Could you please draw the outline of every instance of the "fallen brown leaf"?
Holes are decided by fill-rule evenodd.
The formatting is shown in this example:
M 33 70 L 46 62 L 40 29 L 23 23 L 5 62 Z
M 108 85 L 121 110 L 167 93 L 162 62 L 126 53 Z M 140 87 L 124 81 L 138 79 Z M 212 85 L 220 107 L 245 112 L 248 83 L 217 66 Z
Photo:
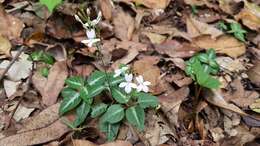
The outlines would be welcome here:
M 249 70 L 248 71 L 247 73 L 249 78 L 251 82 L 259 86 L 260 86 L 260 61 L 257 61 L 255 64 L 255 66 Z
M 10 51 L 12 46 L 11 45 L 10 41 L 2 36 L 0 34 L 0 45 L 1 43 L 0 50 L 0 55 L 6 55 L 3 57 L 10 57 Z
M 4 80 L 3 83 L 6 95 L 8 98 L 15 94 L 17 90 L 18 86 L 21 82 L 20 81 L 16 82 L 8 80 Z
M 239 59 L 233 59 L 230 57 L 217 57 L 216 60 L 220 67 L 230 73 L 236 72 L 238 73 L 242 71 L 245 71 L 246 69 L 245 67 Z
M 106 143 L 98 146 L 132 146 L 133 145 L 129 142 L 128 141 L 116 140 L 117 141 Z M 97 146 L 99 145 L 95 144 L 87 140 L 81 140 L 75 139 L 77 140 L 73 140 L 73 146 Z
M 143 4 L 145 6 L 149 8 L 158 9 L 165 9 L 168 5 L 170 1 L 171 0 L 126 0 L 129 1 L 134 2 L 138 4 Z
M 112 16 L 112 12 L 113 6 L 112 8 L 111 1 L 109 0 L 99 0 L 100 6 L 102 12 L 102 16 L 103 15 L 105 19 L 110 20 L 111 20 Z
M 28 108 L 21 105 L 19 105 L 13 117 L 18 123 L 19 121 L 29 117 L 31 113 L 36 109 L 32 108 Z
M 216 50 L 218 54 L 219 53 L 223 53 L 235 58 L 244 54 L 246 50 L 245 44 L 239 41 L 233 37 L 232 36 L 224 35 L 221 36 L 217 38 L 217 40 L 212 39 L 210 36 L 207 35 L 203 36 L 197 37 L 193 39 L 193 43 L 197 45 L 197 46 L 201 48 L 208 49 L 212 48 Z
M 131 40 L 132 38 L 133 33 L 135 28 L 135 22 L 134 18 L 129 15 L 129 14 L 125 12 L 121 9 L 116 9 L 113 13 L 113 19 L 112 21 L 114 25 L 114 31 L 117 38 L 121 40 Z
M 34 145 L 45 143 L 59 138 L 69 131 L 70 130 L 67 126 L 62 123 L 63 122 L 59 120 L 55 122 L 47 127 L 42 128 L 17 134 L 0 139 L 0 145 L 5 146 L 9 146 Z
M 122 58 L 118 60 L 114 63 L 112 64 L 112 68 L 116 69 L 117 68 L 118 68 L 120 64 L 127 64 L 133 60 L 134 58 L 135 60 L 135 58 L 139 53 L 137 49 L 133 48 L 134 49 L 130 49 L 127 54 L 127 55 Z
M 186 21 L 186 25 L 188 33 L 192 38 L 197 37 L 203 35 L 211 35 L 212 38 L 215 38 L 223 34 L 224 33 L 220 30 L 216 28 L 215 27 L 203 22 L 196 20 L 194 17 L 190 16 L 191 17 L 187 17 Z
M 176 126 L 179 126 L 178 119 L 178 114 L 180 106 L 184 99 L 188 96 L 190 91 L 188 87 L 184 86 L 176 91 L 169 91 L 168 89 L 168 92 L 158 97 L 161 105 L 162 105 L 162 110 L 166 116 L 170 121 L 170 123 L 171 123 Z
M 24 26 L 24 23 L 23 25 L 22 21 L 15 17 L 11 15 L 7 14 L 1 4 L 0 7 L 0 34 L 5 37 L 9 39 L 9 40 L 14 39 L 15 39 L 19 38 Z
M 18 60 L 11 66 L 7 73 L 7 76 L 10 80 L 15 81 L 19 81 L 28 77 L 32 69 L 32 61 L 29 61 L 28 59 L 28 55 L 23 53 L 21 53 Z M 10 61 L 9 60 L 5 60 L 1 62 L 0 67 L 0 68 L 5 69 L 10 63 Z M 18 51 L 13 51 L 11 52 L 12 56 L 15 56 Z
M 47 79 L 42 76 L 38 73 L 34 74 L 32 80 L 33 83 L 42 96 L 42 101 L 45 105 L 49 106 L 55 103 L 56 103 L 58 96 L 60 92 L 63 88 L 65 81 L 68 75 L 68 69 L 67 71 L 66 61 L 62 61 L 60 62 L 56 62 L 52 67 L 50 70 L 50 72 Z
M 242 20 L 243 24 L 247 26 L 251 29 L 256 31 L 259 30 L 260 26 L 260 6 L 257 5 L 253 3 L 249 3 L 248 1 L 244 1 L 245 3 L 244 9 L 237 15 L 234 17 L 238 20 Z
M 194 54 L 202 49 L 199 48 L 191 45 L 192 44 L 186 43 L 181 43 L 175 40 L 168 40 L 170 41 L 166 41 L 160 44 L 155 45 L 155 50 L 161 54 L 165 54 L 171 57 L 176 58 L 185 58 L 193 56 Z

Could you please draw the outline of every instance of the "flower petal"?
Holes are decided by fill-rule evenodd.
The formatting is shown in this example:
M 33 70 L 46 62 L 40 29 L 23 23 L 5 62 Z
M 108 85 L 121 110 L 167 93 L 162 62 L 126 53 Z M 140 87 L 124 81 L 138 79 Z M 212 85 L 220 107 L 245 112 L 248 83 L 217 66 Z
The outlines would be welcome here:
M 134 83 L 129 83 L 132 88 L 137 88 L 137 85 Z
M 129 84 L 125 86 L 125 92 L 129 94 L 131 91 L 132 90 L 130 85 Z
M 86 34 L 89 40 L 90 39 L 95 39 L 96 38 L 96 34 L 95 29 L 89 29 L 91 30 L 86 30 Z
M 152 84 L 150 83 L 152 82 L 147 81 L 146 80 L 143 84 L 147 86 Z
M 123 87 L 127 86 L 127 82 L 121 82 L 119 85 L 120 88 L 124 88 Z
M 140 84 L 144 83 L 143 82 L 143 78 L 140 74 L 138 77 L 136 77 L 137 82 Z
M 115 73 L 113 77 L 117 77 L 121 75 L 121 71 L 122 70 L 118 69 L 114 71 Z
M 125 74 L 125 79 L 127 82 L 131 82 L 133 78 L 133 75 L 131 74 Z
M 150 89 L 146 86 L 142 86 L 144 87 L 142 88 L 145 93 L 146 91 L 146 94 L 149 90 Z
M 136 90 L 137 88 L 137 92 L 143 91 L 142 90 L 142 85 L 138 85 L 140 86 L 137 86 Z

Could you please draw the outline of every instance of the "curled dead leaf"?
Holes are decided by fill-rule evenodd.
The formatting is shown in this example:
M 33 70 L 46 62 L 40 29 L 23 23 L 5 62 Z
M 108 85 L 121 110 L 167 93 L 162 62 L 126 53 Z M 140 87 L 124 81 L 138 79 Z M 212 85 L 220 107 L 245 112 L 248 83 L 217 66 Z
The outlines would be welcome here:
M 7 14 L 2 6 L 0 4 L 0 34 L 9 39 L 9 40 L 14 39 L 15 39 L 19 38 L 22 31 L 24 27 L 24 26 L 23 22 L 19 19 L 11 15 Z
M 217 40 L 212 39 L 210 36 L 206 35 L 202 36 L 200 36 L 193 39 L 194 44 L 201 48 L 208 49 L 212 48 L 216 50 L 217 53 L 223 53 L 235 58 L 244 54 L 246 50 L 245 44 L 239 41 L 233 37 L 232 36 L 224 35 L 221 36 L 217 38 Z
M 188 33 L 192 38 L 197 37 L 203 35 L 211 35 L 213 39 L 214 38 L 215 38 L 223 34 L 223 32 L 222 31 L 218 29 L 213 26 L 203 22 L 196 20 L 194 17 L 190 16 L 191 17 L 187 17 L 186 21 L 186 25 Z
M 260 26 L 260 6 L 257 5 L 253 3 L 248 3 L 250 2 L 245 1 L 245 5 L 242 11 L 237 15 L 234 17 L 238 20 L 242 20 L 243 24 L 249 27 L 250 29 L 255 30 L 259 30 Z
M 248 71 L 247 73 L 249 78 L 251 82 L 259 86 L 260 86 L 260 61 L 257 61 L 255 64 L 255 66 L 249 70 Z
M 114 28 L 115 34 L 118 39 L 125 40 L 131 40 L 132 38 L 133 33 L 135 28 L 135 21 L 133 17 L 127 13 L 125 12 L 121 9 L 116 9 L 113 13 L 113 20 L 112 20 L 115 27 Z
M 0 45 L 1 43 L 0 48 L 0 55 L 4 55 L 2 54 L 6 55 L 3 57 L 10 57 L 10 51 L 12 46 L 11 45 L 10 41 L 2 36 L 0 34 Z
M 99 0 L 100 5 L 102 14 L 103 15 L 105 19 L 110 20 L 111 20 L 112 16 L 112 10 L 113 8 L 111 4 L 112 3 L 111 0 Z
M 34 85 L 40 93 L 42 96 L 42 100 L 44 104 L 48 106 L 53 104 L 56 103 L 58 96 L 60 92 L 63 88 L 65 81 L 68 75 L 67 64 L 66 66 L 66 61 L 62 61 L 60 62 L 56 62 L 52 67 L 50 70 L 50 72 L 47 79 L 39 74 L 37 73 L 33 75 L 32 81 Z

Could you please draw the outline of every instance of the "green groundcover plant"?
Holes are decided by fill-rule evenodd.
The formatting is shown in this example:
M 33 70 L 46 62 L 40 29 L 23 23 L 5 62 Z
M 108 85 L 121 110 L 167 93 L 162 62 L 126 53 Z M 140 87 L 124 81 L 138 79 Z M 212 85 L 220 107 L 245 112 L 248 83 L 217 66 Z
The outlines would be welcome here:
M 130 73 L 127 66 L 122 66 L 113 73 L 108 73 L 100 71 L 96 71 L 91 74 L 86 80 L 81 77 L 77 76 L 73 76 L 65 80 L 66 86 L 61 93 L 64 98 L 59 109 L 59 113 L 61 116 L 72 110 L 76 109 L 76 118 L 74 122 L 69 125 L 73 128 L 77 127 L 83 123 L 87 117 L 92 118 L 99 118 L 99 127 L 102 132 L 106 133 L 108 140 L 114 140 L 118 132 L 120 126 L 123 121 L 127 121 L 134 126 L 140 130 L 144 130 L 145 114 L 145 108 L 153 108 L 157 107 L 158 103 L 157 97 L 154 96 L 148 93 L 150 82 L 144 81 L 142 76 L 138 76 L 135 78 L 135 82 L 133 82 L 133 74 Z M 110 102 L 105 102 L 101 100 L 95 100 L 95 98 L 102 94 L 106 97 L 111 96 Z
M 221 85 L 220 84 L 219 80 L 216 79 L 211 76 L 217 74 L 219 70 L 219 66 L 216 61 L 216 54 L 214 49 L 210 49 L 205 53 L 199 53 L 194 56 L 187 61 L 186 64 L 186 71 L 185 69 L 186 74 L 190 76 L 196 83 L 203 87 L 213 89 L 217 88 Z

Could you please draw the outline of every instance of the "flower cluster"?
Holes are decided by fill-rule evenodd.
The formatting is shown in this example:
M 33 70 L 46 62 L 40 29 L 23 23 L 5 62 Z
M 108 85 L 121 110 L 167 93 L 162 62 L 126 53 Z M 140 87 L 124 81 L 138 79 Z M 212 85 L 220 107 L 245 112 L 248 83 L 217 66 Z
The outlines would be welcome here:
M 77 21 L 81 23 L 84 28 L 85 28 L 86 32 L 87 39 L 85 40 L 83 40 L 80 42 L 88 46 L 89 47 L 91 47 L 98 42 L 100 42 L 100 39 L 96 37 L 96 26 L 100 21 L 102 16 L 101 12 L 99 12 L 97 18 L 93 20 L 90 20 L 88 16 L 88 18 L 86 22 L 84 23 L 78 15 L 76 15 L 74 16 Z M 88 14 L 90 13 L 88 9 L 87 10 Z
M 128 68 L 126 65 L 125 67 L 123 67 L 119 69 L 115 70 L 115 74 L 114 77 L 117 77 L 121 75 L 125 75 L 124 76 L 125 81 L 120 83 L 119 86 L 120 88 L 124 88 L 125 92 L 129 94 L 130 92 L 131 94 L 132 89 L 136 89 L 137 92 L 141 92 L 142 91 L 147 93 L 149 90 L 148 86 L 152 84 L 148 81 L 144 81 L 143 76 L 140 75 L 135 78 L 137 83 L 137 84 L 133 82 L 133 74 L 129 74 L 125 72 L 129 69 Z

